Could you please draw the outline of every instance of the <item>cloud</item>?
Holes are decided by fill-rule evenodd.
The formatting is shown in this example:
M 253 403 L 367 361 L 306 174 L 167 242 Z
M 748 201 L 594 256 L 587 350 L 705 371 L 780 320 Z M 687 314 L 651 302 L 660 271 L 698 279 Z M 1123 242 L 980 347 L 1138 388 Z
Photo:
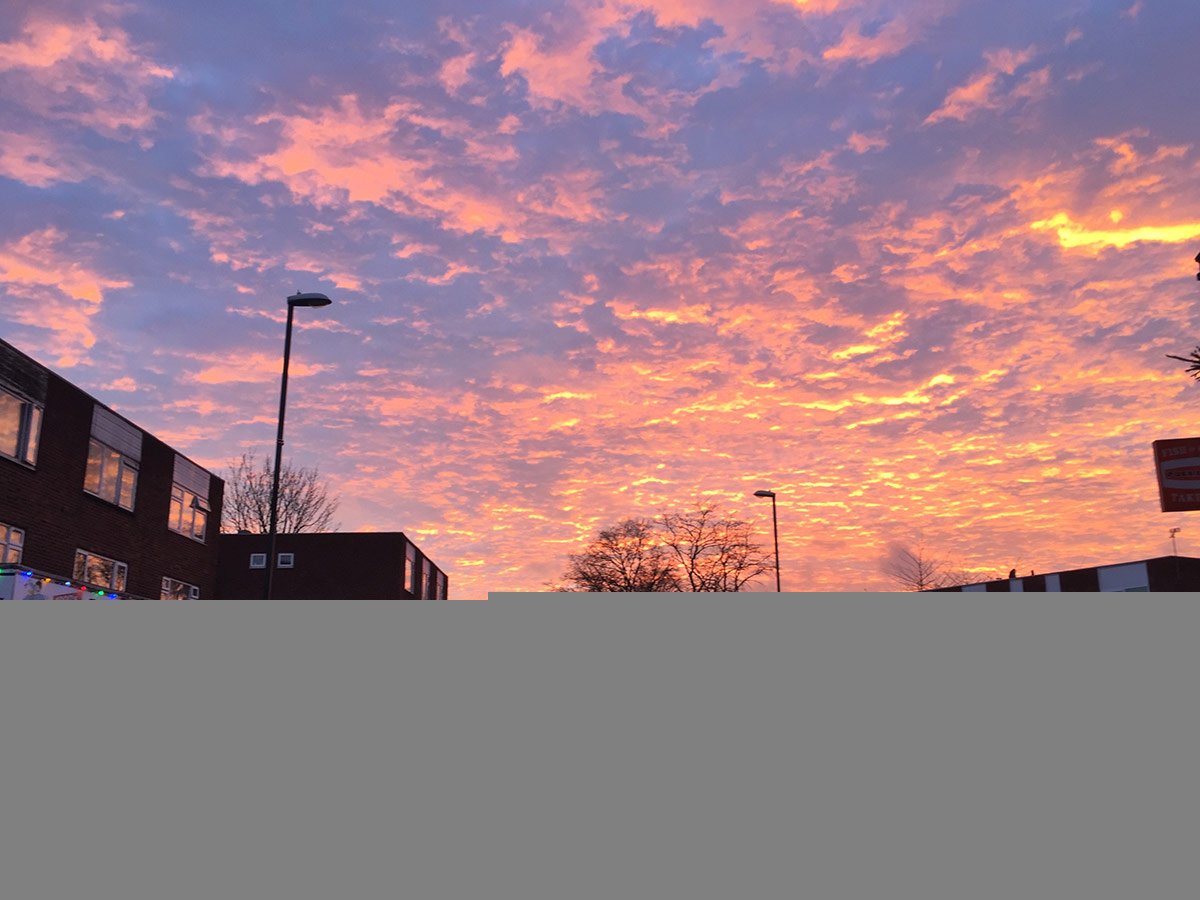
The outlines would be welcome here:
M 929 547 L 980 573 L 1007 572 L 1023 555 L 1037 570 L 1154 555 L 1155 503 L 1143 460 L 1151 437 L 1186 429 L 1190 382 L 1165 359 L 1196 328 L 1193 265 L 1200 181 L 1194 142 L 1166 101 L 1190 59 L 1148 4 L 1135 25 L 1143 39 L 1118 48 L 1113 10 L 1008 9 L 940 3 L 672 0 L 499 1 L 485 5 L 395 6 L 384 21 L 347 4 L 279 25 L 249 6 L 178 7 L 169 21 L 127 5 L 16 20 L 4 36 L 0 100 L 0 265 L 8 336 L 43 359 L 66 359 L 85 388 L 117 392 L 124 413 L 196 458 L 221 464 L 242 450 L 268 451 L 274 435 L 284 294 L 322 289 L 336 300 L 330 315 L 297 321 L 289 396 L 289 447 L 302 465 L 318 461 L 343 501 L 345 527 L 407 530 L 450 573 L 454 595 L 537 588 L 560 573 L 565 555 L 610 522 L 714 498 L 770 535 L 770 514 L 751 494 L 764 486 L 778 491 L 785 589 L 881 587 L 874 550 L 923 530 Z M 1069 523 L 1077 539 L 1065 550 L 1056 538 Z
M 1060 213 L 1049 219 L 1033 222 L 1030 227 L 1035 230 L 1052 230 L 1056 235 L 1061 246 L 1068 249 L 1089 248 L 1096 250 L 1106 247 L 1122 247 L 1139 242 L 1183 243 L 1200 238 L 1200 221 L 1187 223 L 1148 225 L 1122 229 L 1091 229 L 1073 221 L 1067 213 Z
M 16 38 L 0 44 L 0 82 L 6 93 L 32 113 L 45 119 L 69 121 L 109 137 L 129 139 L 152 128 L 159 115 L 151 104 L 152 93 L 164 82 L 174 77 L 173 70 L 152 60 L 119 25 L 90 17 L 82 20 L 58 20 L 35 13 L 24 21 Z
M 82 259 L 84 247 L 57 228 L 49 227 L 27 234 L 0 246 L 0 284 L 7 295 L 5 315 L 10 321 L 50 332 L 59 365 L 72 366 L 78 363 L 82 354 L 95 345 L 97 339 L 90 321 L 100 310 L 107 290 L 131 287 L 130 281 L 105 276 Z
M 40 188 L 63 182 L 80 182 L 96 172 L 95 167 L 87 162 L 77 158 L 50 131 L 41 131 L 28 126 L 26 131 L 9 131 L 0 129 L 0 175 L 31 186 Z
M 1005 92 L 1006 81 L 1035 56 L 1033 46 L 1023 50 L 1001 49 L 985 51 L 986 67 L 949 92 L 940 107 L 925 119 L 926 125 L 948 120 L 965 121 L 981 111 L 996 111 L 1010 108 L 1017 99 L 1037 99 L 1048 85 L 1048 70 L 1042 69 Z

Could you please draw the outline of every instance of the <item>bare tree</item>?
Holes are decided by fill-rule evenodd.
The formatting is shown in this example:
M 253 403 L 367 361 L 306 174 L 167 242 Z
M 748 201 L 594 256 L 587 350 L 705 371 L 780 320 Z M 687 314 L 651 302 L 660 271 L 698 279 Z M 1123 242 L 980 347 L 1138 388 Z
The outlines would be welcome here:
M 1169 358 L 1174 359 L 1188 364 L 1187 371 L 1190 376 L 1199 381 L 1200 381 L 1200 346 L 1198 346 L 1186 356 L 1180 356 L 1172 354 L 1165 354 Z M 1200 252 L 1195 256 L 1195 262 L 1200 264 Z M 1200 273 L 1197 273 L 1197 279 L 1200 280 Z
M 772 561 L 752 539 L 749 523 L 721 515 L 715 507 L 699 505 L 692 511 L 674 514 L 664 513 L 655 520 L 631 518 L 603 531 L 584 551 L 571 555 L 560 585 L 550 585 L 554 590 L 604 592 L 734 592 L 743 590 L 747 582 L 772 569 Z
M 890 545 L 881 566 L 882 571 L 903 590 L 922 591 L 971 583 L 971 574 L 954 569 L 948 562 L 929 555 L 921 543 L 914 548 L 897 543 Z
M 679 591 L 679 584 L 674 572 L 670 553 L 654 533 L 654 523 L 648 520 L 631 518 L 599 532 L 598 536 L 583 552 L 568 555 L 568 568 L 563 577 L 564 584 L 557 586 L 557 590 L 592 592 L 656 592 Z
M 284 534 L 292 533 L 336 531 L 340 524 L 331 522 L 341 500 L 330 495 L 316 468 L 294 468 L 289 460 L 280 470 L 277 532 Z M 222 515 L 222 529 L 226 532 L 248 531 L 252 533 L 266 533 L 269 529 L 273 469 L 265 458 L 260 465 L 255 454 L 247 453 L 237 462 L 230 465 L 225 491 Z
M 751 526 L 747 522 L 721 515 L 714 506 L 698 505 L 687 513 L 663 514 L 656 521 L 663 543 L 673 556 L 682 589 L 693 592 L 740 592 L 748 582 L 773 569 L 773 558 L 752 540 Z
M 1173 359 L 1189 364 L 1186 370 L 1194 379 L 1200 380 L 1200 347 L 1196 347 L 1187 357 L 1170 354 L 1166 354 L 1167 357 Z

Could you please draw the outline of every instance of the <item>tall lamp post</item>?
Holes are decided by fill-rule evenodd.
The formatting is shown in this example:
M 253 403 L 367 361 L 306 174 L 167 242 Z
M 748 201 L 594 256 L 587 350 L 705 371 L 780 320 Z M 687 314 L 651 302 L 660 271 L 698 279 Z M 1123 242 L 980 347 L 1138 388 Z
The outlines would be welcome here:
M 776 496 L 775 492 L 767 490 L 759 490 L 754 493 L 755 497 L 765 498 L 769 497 L 772 501 L 772 513 L 774 537 L 776 578 L 777 582 L 777 592 L 781 592 L 781 586 L 778 531 L 776 507 Z
M 322 307 L 330 305 L 332 301 L 326 295 L 319 293 L 297 293 L 287 298 L 288 307 L 286 327 L 277 433 L 270 505 L 268 552 L 266 563 L 265 599 L 271 598 L 276 546 L 280 476 L 284 438 L 284 425 L 286 405 L 287 385 L 294 312 L 295 307 Z

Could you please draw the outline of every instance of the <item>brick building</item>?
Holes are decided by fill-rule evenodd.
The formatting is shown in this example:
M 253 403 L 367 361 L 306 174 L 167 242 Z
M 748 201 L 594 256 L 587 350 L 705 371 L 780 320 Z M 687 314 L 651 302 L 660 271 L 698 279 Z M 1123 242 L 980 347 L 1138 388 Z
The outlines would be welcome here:
M 0 541 L 0 562 L 91 590 L 151 598 L 213 597 L 216 585 L 217 541 L 223 491 L 222 480 L 0 339 Z
M 998 579 L 961 586 L 942 588 L 938 591 L 987 592 L 1123 592 L 1200 590 L 1200 558 L 1166 556 L 1131 562 L 1082 568 L 1049 573 Z
M 272 597 L 292 599 L 447 599 L 449 578 L 401 532 L 344 533 L 320 533 L 279 534 L 276 540 L 277 565 L 273 575 Z M 216 597 L 248 600 L 264 597 L 268 535 L 259 534 L 220 534 Z
M 0 339 L 0 598 L 123 596 L 166 599 L 211 598 L 255 599 L 264 596 L 267 535 L 219 535 L 224 482 L 36 361 Z M 277 560 L 272 595 L 280 599 L 446 599 L 448 576 L 400 532 L 277 534 Z

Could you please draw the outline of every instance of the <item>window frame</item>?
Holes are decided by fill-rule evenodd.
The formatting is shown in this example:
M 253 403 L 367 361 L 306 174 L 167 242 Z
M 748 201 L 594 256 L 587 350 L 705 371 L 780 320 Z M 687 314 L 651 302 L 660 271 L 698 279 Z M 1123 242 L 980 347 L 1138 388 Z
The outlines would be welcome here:
M 99 587 L 103 587 L 109 591 L 123 593 L 127 591 L 128 577 L 128 565 L 124 562 L 105 557 L 95 552 L 77 548 L 73 568 L 72 580 Z M 90 577 L 92 573 L 88 567 L 88 558 L 107 563 L 112 567 L 109 582 L 106 586 L 97 581 L 92 581 Z M 81 556 L 84 568 L 84 574 L 80 575 Z
M 205 544 L 209 517 L 211 510 L 207 498 L 202 496 L 177 482 L 173 482 L 168 517 L 168 530 Z M 198 519 L 202 520 L 197 530 Z
M 7 564 L 20 564 L 26 537 L 25 530 L 6 523 L 0 522 L 0 563 Z M 10 551 L 15 550 L 15 558 L 9 559 Z M 15 541 L 11 539 L 15 535 L 19 535 L 19 539 Z
M 130 512 L 134 511 L 136 503 L 140 462 L 112 447 L 92 435 L 89 440 L 87 465 L 84 481 L 84 492 Z M 94 449 L 99 451 L 96 457 L 99 467 L 96 490 L 92 489 L 89 483 L 92 477 Z M 132 473 L 129 485 L 129 495 L 128 506 L 123 501 L 126 485 L 126 476 Z M 113 488 L 113 496 L 108 496 L 105 492 L 111 481 Z M 107 477 L 108 469 L 115 465 L 115 472 L 111 477 Z
M 0 385 L 0 395 L 4 395 L 16 402 L 16 441 L 13 453 L 9 453 L 7 448 L 0 447 L 0 457 L 31 467 L 36 468 L 37 457 L 40 444 L 40 435 L 44 414 L 44 405 L 5 387 Z
M 162 579 L 162 585 L 160 591 L 160 599 L 165 600 L 199 599 L 200 595 L 199 587 L 164 575 Z M 170 593 L 177 596 L 165 596 Z
M 249 553 L 249 562 L 248 569 L 255 570 L 266 569 L 267 565 L 267 553 Z
M 294 552 L 280 552 L 277 554 L 276 569 L 295 569 L 295 556 Z

